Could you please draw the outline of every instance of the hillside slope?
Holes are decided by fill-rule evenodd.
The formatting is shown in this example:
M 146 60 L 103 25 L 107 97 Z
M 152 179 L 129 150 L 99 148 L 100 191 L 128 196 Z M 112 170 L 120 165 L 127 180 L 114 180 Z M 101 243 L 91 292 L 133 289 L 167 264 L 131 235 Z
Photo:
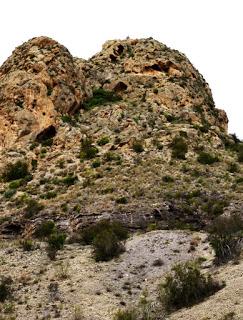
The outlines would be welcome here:
M 176 262 L 200 258 L 206 259 L 203 268 L 217 274 L 221 280 L 229 279 L 229 285 L 207 300 L 189 309 L 178 311 L 171 315 L 169 319 L 216 319 L 221 320 L 240 319 L 242 311 L 229 300 L 235 294 L 235 304 L 241 304 L 242 282 L 242 262 L 239 257 L 238 265 L 229 264 L 219 269 L 212 264 L 214 255 L 207 236 L 209 225 L 219 217 L 242 216 L 243 168 L 243 143 L 234 135 L 229 135 L 227 131 L 228 118 L 225 112 L 215 106 L 210 88 L 202 76 L 184 55 L 151 38 L 106 41 L 101 51 L 88 60 L 73 57 L 64 46 L 47 37 L 37 37 L 20 45 L 0 68 L 0 203 L 1 275 L 7 276 L 11 268 L 14 281 L 15 298 L 19 305 L 15 304 L 17 319 L 31 319 L 57 317 L 69 320 L 76 307 L 81 305 L 87 319 L 111 319 L 117 308 L 135 304 L 146 289 L 156 301 L 157 284 Z M 105 263 L 93 262 L 91 248 L 72 243 L 79 240 L 80 230 L 104 218 L 122 222 L 132 234 L 126 245 L 127 251 L 117 260 Z M 44 221 L 53 221 L 57 229 L 66 233 L 68 244 L 59 252 L 55 261 L 50 261 L 45 252 L 45 244 L 38 241 L 34 251 L 23 252 L 23 239 L 30 240 Z M 68 263 L 71 275 L 60 285 L 62 294 L 57 293 L 59 289 L 56 283 L 60 280 L 54 271 L 61 262 L 62 267 Z M 234 318 L 224 318 L 227 313 L 235 312 Z M 164 262 L 160 266 L 152 265 L 158 259 Z M 0 305 L 0 313 L 6 309 L 4 305 Z M 222 310 L 220 299 L 225 300 Z

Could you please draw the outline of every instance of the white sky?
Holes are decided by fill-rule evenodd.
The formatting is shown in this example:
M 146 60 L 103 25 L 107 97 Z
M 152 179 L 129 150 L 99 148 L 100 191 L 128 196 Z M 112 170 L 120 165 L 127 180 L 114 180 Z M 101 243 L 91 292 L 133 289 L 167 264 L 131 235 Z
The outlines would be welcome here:
M 106 40 L 118 38 L 122 39 L 128 36 L 132 38 L 152 37 L 175 49 L 185 53 L 197 69 L 202 73 L 212 90 L 216 106 L 225 110 L 229 118 L 229 132 L 234 132 L 243 139 L 243 110 L 242 101 L 243 83 L 242 79 L 243 71 L 243 0 L 115 0 L 0 0 L 0 39 L 1 43 L 0 64 L 9 56 L 14 48 L 34 36 L 45 35 L 53 38 L 66 46 L 73 55 L 84 58 L 88 58 L 100 50 L 102 45 Z

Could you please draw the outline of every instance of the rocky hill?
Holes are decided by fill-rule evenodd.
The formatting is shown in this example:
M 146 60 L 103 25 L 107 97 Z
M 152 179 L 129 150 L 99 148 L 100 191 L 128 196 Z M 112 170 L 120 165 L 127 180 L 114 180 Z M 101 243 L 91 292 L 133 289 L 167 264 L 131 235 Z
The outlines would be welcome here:
M 200 231 L 202 243 L 207 243 L 205 250 L 199 246 L 193 254 L 195 258 L 203 255 L 201 250 L 212 263 L 212 252 L 205 236 L 211 223 L 220 216 L 242 215 L 242 173 L 243 151 L 242 144 L 235 135 L 229 135 L 227 131 L 227 114 L 215 106 L 210 88 L 202 76 L 184 55 L 151 38 L 106 41 L 101 51 L 88 60 L 73 57 L 65 47 L 48 37 L 39 37 L 30 40 L 15 49 L 13 53 L 0 68 L 0 168 L 1 172 L 0 191 L 0 235 L 4 243 L 18 239 L 30 239 L 44 221 L 53 221 L 58 228 L 67 234 L 70 242 L 80 230 L 105 218 L 122 222 L 132 233 L 157 229 L 164 230 L 154 243 L 177 241 L 187 243 Z M 130 256 L 125 253 L 121 264 L 94 266 L 98 278 L 90 283 L 89 292 L 81 292 L 80 300 L 85 296 L 84 309 L 90 319 L 111 319 L 111 315 L 121 302 L 126 305 L 129 300 L 129 294 L 122 297 L 117 296 L 120 284 L 100 299 L 100 293 L 95 298 L 92 305 L 87 304 L 90 297 L 95 294 L 96 281 L 102 282 L 113 269 L 116 278 L 128 268 L 137 268 Z M 133 281 L 139 289 L 132 296 L 135 302 L 146 285 L 139 283 L 151 278 L 151 293 L 157 281 L 156 272 L 147 266 L 142 277 L 135 277 Z M 18 276 L 17 260 L 26 258 L 19 250 L 2 248 L 2 252 L 6 257 L 5 274 L 11 264 L 15 265 L 14 274 Z M 153 250 L 152 245 L 144 240 L 148 235 L 143 235 L 141 244 L 134 234 L 129 244 L 131 253 L 145 241 L 144 249 L 138 249 L 150 259 L 160 259 L 160 252 L 150 257 L 147 251 Z M 167 253 L 171 256 L 159 273 L 159 277 L 176 262 L 193 258 L 184 246 L 181 255 L 172 254 L 174 247 Z M 37 319 L 33 314 L 44 313 L 36 308 L 40 300 L 31 301 L 29 308 L 18 307 L 19 319 L 27 319 L 27 310 L 31 310 L 28 319 Z M 42 246 L 29 258 L 34 257 L 35 263 L 26 267 L 31 275 L 35 274 L 39 258 L 44 259 L 45 269 L 50 268 L 48 259 L 43 258 Z M 88 266 L 92 264 L 87 257 L 87 251 L 81 252 L 79 248 L 70 244 L 70 254 L 77 258 L 72 270 L 78 268 L 77 256 Z M 221 319 L 222 314 L 213 317 L 213 310 L 208 318 L 206 313 L 201 319 Z M 135 251 L 135 264 L 146 264 Z M 68 306 L 61 319 L 70 319 L 70 311 Z M 167 231 L 182 228 L 188 231 L 174 231 L 168 236 Z M 32 286 L 31 294 L 37 295 L 39 289 Z M 68 297 L 60 303 L 73 305 Z M 46 279 L 54 276 L 51 268 Z M 53 316 L 52 309 L 43 319 Z M 66 251 L 63 259 L 72 259 Z M 22 288 L 19 292 L 20 300 L 24 298 Z M 100 305 L 100 311 L 95 310 L 94 304 Z M 106 283 L 102 289 L 112 284 Z M 238 310 L 236 316 L 243 315 Z M 94 277 L 90 271 L 87 276 Z M 66 296 L 69 289 L 65 287 Z M 194 319 L 192 314 L 188 319 Z

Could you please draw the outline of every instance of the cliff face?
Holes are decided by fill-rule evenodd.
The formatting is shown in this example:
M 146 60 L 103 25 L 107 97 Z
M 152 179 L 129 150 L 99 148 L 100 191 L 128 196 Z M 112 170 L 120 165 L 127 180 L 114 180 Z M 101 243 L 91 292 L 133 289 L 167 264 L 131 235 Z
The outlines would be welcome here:
M 40 37 L 31 40 L 19 46 L 0 68 L 0 106 L 1 134 L 0 147 L 7 147 L 16 142 L 27 141 L 35 138 L 37 134 L 51 126 L 56 127 L 61 114 L 74 114 L 79 111 L 83 103 L 91 94 L 91 88 L 103 87 L 108 90 L 112 90 L 131 103 L 139 103 L 145 108 L 149 105 L 156 110 L 158 120 L 165 121 L 165 114 L 181 121 L 201 125 L 209 124 L 223 131 L 227 131 L 227 117 L 222 110 L 215 109 L 210 89 L 202 77 L 184 55 L 152 39 L 109 41 L 104 44 L 102 51 L 87 61 L 73 58 L 67 49 L 50 38 Z M 138 105 L 137 107 L 142 114 L 142 110 Z M 194 111 L 200 109 L 200 114 Z
M 16 48 L 12 55 L 0 68 L 0 109 L 1 133 L 0 147 L 7 147 L 22 140 L 26 141 L 31 138 L 33 139 L 36 135 L 50 126 L 56 124 L 58 115 L 66 113 L 73 114 L 79 109 L 80 103 L 84 100 L 85 94 L 84 84 L 85 80 L 82 73 L 76 68 L 72 56 L 66 48 L 50 38 L 44 37 L 39 37 L 29 41 Z

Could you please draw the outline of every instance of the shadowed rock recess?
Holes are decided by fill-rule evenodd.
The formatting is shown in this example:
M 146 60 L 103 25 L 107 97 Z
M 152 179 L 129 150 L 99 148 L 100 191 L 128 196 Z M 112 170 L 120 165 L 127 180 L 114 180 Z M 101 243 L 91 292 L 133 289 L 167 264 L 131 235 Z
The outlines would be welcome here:
M 204 267 L 216 271 L 212 263 L 214 255 L 207 236 L 212 224 L 220 217 L 242 216 L 243 208 L 242 202 L 243 182 L 242 166 L 243 160 L 243 144 L 237 137 L 227 133 L 228 119 L 226 113 L 215 106 L 211 91 L 203 77 L 184 55 L 151 38 L 107 41 L 99 52 L 88 60 L 74 57 L 64 46 L 47 37 L 36 37 L 18 46 L 0 68 L 0 238 L 2 242 L 0 261 L 0 276 L 7 276 L 10 266 L 20 289 L 13 289 L 13 296 L 21 301 L 15 308 L 19 319 L 50 319 L 58 317 L 62 319 L 81 319 L 82 312 L 85 319 L 112 320 L 116 309 L 138 303 L 142 293 L 148 290 L 154 302 L 159 279 L 176 263 L 202 257 L 206 260 Z M 92 261 L 90 248 L 71 243 L 83 229 L 103 219 L 115 220 L 124 224 L 132 234 L 120 259 L 110 262 L 100 263 Z M 72 259 L 70 278 L 57 286 L 53 270 L 57 267 L 50 262 L 41 243 L 32 256 L 18 248 L 12 249 L 12 240 L 33 238 L 42 222 L 52 220 L 57 229 L 66 233 L 69 243 L 60 254 L 64 263 Z M 214 295 L 212 305 L 217 307 L 217 316 L 207 302 L 174 314 L 171 319 L 214 320 L 241 319 L 242 314 L 239 306 L 242 287 L 234 296 L 234 303 L 225 303 L 223 309 Z M 230 277 L 230 286 L 219 292 L 220 300 L 230 301 L 234 284 Z M 20 267 L 29 272 L 27 279 L 19 279 L 18 263 L 21 259 Z M 231 271 L 240 279 L 240 264 L 231 266 Z M 151 311 L 151 318 L 115 318 L 120 319 L 167 319 L 165 315 L 152 318 L 155 311 Z M 4 314 L 6 307 L 0 303 L 0 319 L 7 319 Z M 220 270 L 221 280 L 227 280 L 227 269 Z M 25 293 L 31 298 L 25 309 L 24 297 Z M 25 287 L 33 283 L 28 294 Z M 40 284 L 41 270 L 45 276 Z M 24 265 L 31 258 L 31 263 Z

